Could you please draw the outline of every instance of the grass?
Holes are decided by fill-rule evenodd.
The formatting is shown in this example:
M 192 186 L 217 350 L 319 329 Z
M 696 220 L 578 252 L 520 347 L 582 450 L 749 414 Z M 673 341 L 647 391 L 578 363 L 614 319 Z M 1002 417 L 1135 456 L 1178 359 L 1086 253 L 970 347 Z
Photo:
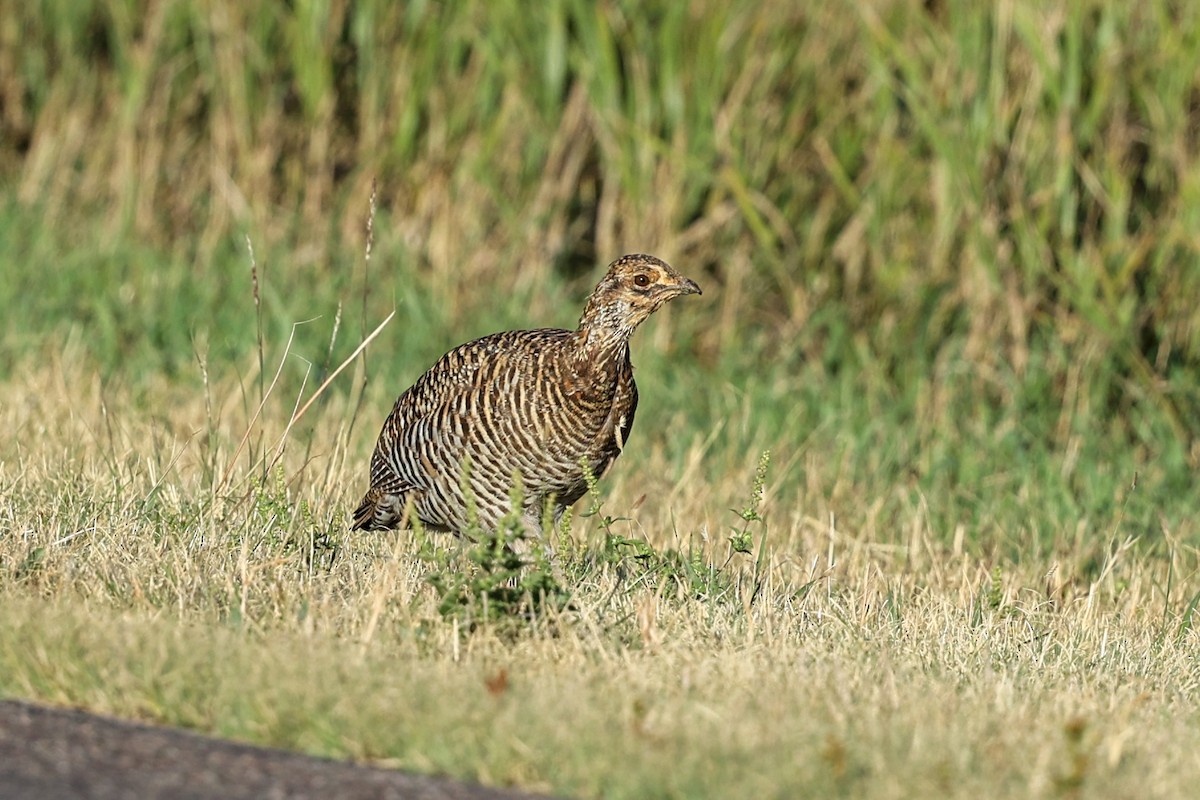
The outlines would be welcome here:
M 123 4 L 43 1 L 0 17 L 0 222 L 0 554 L 0 694 L 75 705 L 301 750 L 580 796 L 1188 796 L 1200 772 L 1196 740 L 1199 396 L 1195 110 L 1200 27 L 1173 3 L 944 6 L 934 3 L 695 5 L 550 3 L 539 16 L 516 4 L 157 4 L 137 16 Z M 346 531 L 377 427 L 398 391 L 452 344 L 501 328 L 572 324 L 602 263 L 633 249 L 659 253 L 704 286 L 705 296 L 661 311 L 633 342 L 642 400 L 630 446 L 560 541 L 556 575 L 514 582 L 570 594 L 549 606 L 506 593 L 505 564 L 446 538 Z M 461 586 L 483 588 L 502 619 L 485 624 Z M 361 357 L 350 356 L 395 311 Z
M 545 611 L 516 626 L 471 626 L 443 610 L 430 579 L 441 567 L 419 559 L 420 536 L 349 534 L 344 515 L 361 487 L 366 442 L 346 435 L 352 397 L 333 395 L 308 432 L 293 430 L 277 468 L 261 472 L 296 403 L 272 396 L 254 424 L 242 410 L 242 379 L 210 379 L 210 398 L 167 381 L 138 390 L 111 390 L 68 359 L 25 370 L 0 393 L 0 423 L 15 433 L 0 458 L 5 500 L 0 553 L 5 612 L 0 616 L 0 693 L 170 723 L 249 741 L 581 796 L 832 795 L 887 797 L 932 791 L 945 796 L 1184 795 L 1199 765 L 1189 745 L 1198 721 L 1189 702 L 1200 678 L 1195 656 L 1196 549 L 1177 528 L 1136 541 L 1121 508 L 1048 535 L 1032 527 L 1004 536 L 1005 547 L 934 530 L 929 500 L 912 493 L 894 508 L 840 465 L 807 456 L 803 481 L 775 482 L 779 466 L 768 468 L 761 506 L 756 504 L 754 458 L 716 478 L 704 472 L 703 442 L 676 458 L 651 431 L 601 486 L 601 514 L 577 520 L 560 556 L 571 607 Z M 235 466 L 227 488 L 220 481 L 247 426 L 264 434 L 259 460 Z M 467 569 L 461 547 L 440 539 L 450 569 Z M 1031 527 L 1046 518 L 1040 505 L 1029 503 Z M 614 537 L 642 547 L 612 547 Z

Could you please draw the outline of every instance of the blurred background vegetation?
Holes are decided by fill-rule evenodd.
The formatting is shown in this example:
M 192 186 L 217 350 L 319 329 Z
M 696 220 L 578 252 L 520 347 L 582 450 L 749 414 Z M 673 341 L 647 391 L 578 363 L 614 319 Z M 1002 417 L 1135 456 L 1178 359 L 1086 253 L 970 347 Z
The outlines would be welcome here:
M 265 336 L 276 354 L 298 321 L 293 351 L 328 370 L 394 307 L 398 316 L 371 348 L 369 397 L 380 418 L 396 392 L 450 345 L 497 328 L 572 324 L 602 265 L 625 252 L 655 252 L 703 284 L 703 300 L 667 309 L 634 344 L 645 399 L 637 436 L 680 457 L 694 440 L 708 440 L 705 476 L 751 473 L 761 447 L 776 451 L 776 501 L 787 510 L 789 486 L 816 479 L 824 493 L 851 492 L 887 537 L 888 510 L 923 505 L 936 531 L 1025 550 L 1080 535 L 1195 536 L 1200 455 L 1200 4 L 1167 2 L 783 2 L 393 2 L 389 0 L 28 0 L 0 11 L 0 380 L 68 348 L 109 381 L 135 390 L 162 378 L 199 387 L 198 359 L 219 375 L 251 370 L 257 341 L 247 236 L 259 268 Z M 363 258 L 372 183 L 379 188 L 372 258 Z M 376 421 L 358 431 L 365 459 Z

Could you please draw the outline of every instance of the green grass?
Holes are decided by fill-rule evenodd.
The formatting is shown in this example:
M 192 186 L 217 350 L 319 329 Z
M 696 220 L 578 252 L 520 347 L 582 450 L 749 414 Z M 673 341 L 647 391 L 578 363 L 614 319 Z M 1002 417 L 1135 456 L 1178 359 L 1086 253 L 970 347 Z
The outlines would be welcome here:
M 320 753 L 585 796 L 1187 796 L 1199 775 L 1194 714 L 1200 442 L 1197 81 L 1200 41 L 1193 10 L 1165 2 L 1026 4 L 658 4 L 553 2 L 536 14 L 518 3 L 211 4 L 43 3 L 2 13 L 0 21 L 0 200 L 0 518 L 0 694 L 72 704 Z M 656 252 L 706 291 L 655 316 L 633 342 L 642 400 L 629 448 L 600 486 L 601 514 L 576 518 L 558 567 L 572 605 L 491 627 L 439 611 L 438 573 L 472 575 L 468 554 L 447 539 L 349 534 L 344 517 L 363 490 L 372 439 L 395 395 L 450 346 L 497 329 L 573 323 L 603 264 L 628 250 Z M 730 552 L 763 450 L 773 455 L 748 553 Z M 395 316 L 293 427 L 292 415 L 393 310 Z

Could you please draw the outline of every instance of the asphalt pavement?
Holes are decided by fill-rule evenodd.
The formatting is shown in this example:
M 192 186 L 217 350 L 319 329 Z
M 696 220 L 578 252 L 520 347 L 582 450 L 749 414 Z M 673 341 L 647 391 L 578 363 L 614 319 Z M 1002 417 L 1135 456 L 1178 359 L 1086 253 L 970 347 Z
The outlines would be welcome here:
M 367 800 L 534 800 L 535 795 L 462 783 L 447 778 L 422 776 L 231 742 L 180 730 L 120 720 L 79 711 L 53 708 L 16 701 L 0 701 L 0 797 L 4 800 L 234 800 Z

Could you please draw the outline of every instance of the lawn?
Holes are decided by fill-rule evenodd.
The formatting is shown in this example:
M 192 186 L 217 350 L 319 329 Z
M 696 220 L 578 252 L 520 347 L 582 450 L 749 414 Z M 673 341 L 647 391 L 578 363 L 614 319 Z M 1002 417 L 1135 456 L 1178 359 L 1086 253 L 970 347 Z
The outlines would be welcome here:
M 1164 1 L 1119 8 L 1098 2 L 958 8 L 935 3 L 593 4 L 558 1 L 533 14 L 522 3 L 405 4 L 61 3 L 42 0 L 0 13 L 0 295 L 0 661 L 0 695 L 75 706 L 334 757 L 581 797 L 1189 797 L 1200 775 L 1200 637 L 1193 620 L 1200 597 L 1200 263 L 1198 13 Z M 511 577 L 488 551 L 442 534 L 349 532 L 376 433 L 395 396 L 449 347 L 497 329 L 572 325 L 607 261 L 636 250 L 659 254 L 705 290 L 656 314 L 632 342 L 642 403 L 624 455 L 552 537 L 556 559 Z

